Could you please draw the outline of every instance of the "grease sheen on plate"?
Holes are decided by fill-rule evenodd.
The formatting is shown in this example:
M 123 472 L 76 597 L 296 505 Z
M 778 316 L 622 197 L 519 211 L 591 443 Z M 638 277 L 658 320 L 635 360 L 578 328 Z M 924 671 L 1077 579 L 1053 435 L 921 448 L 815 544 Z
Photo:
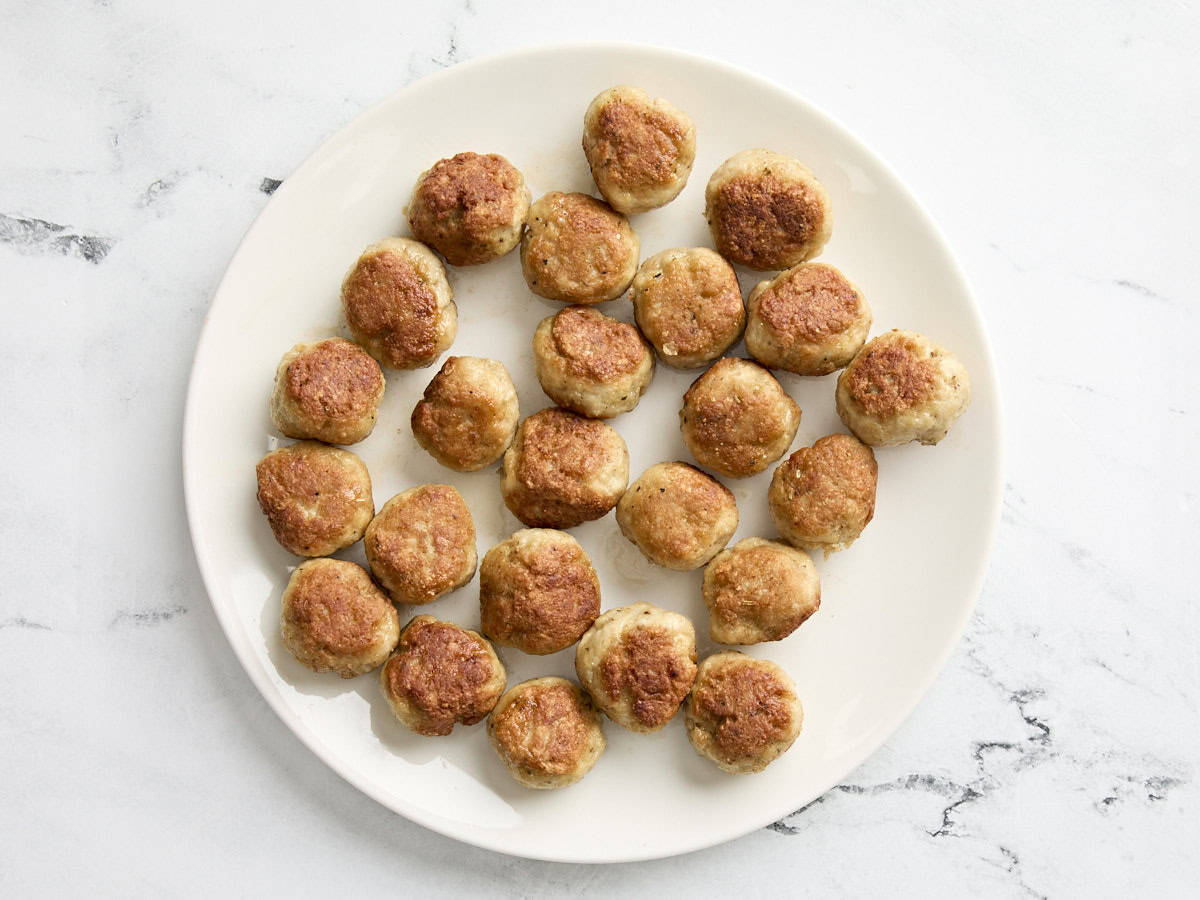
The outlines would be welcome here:
M 193 542 L 212 604 L 240 661 L 269 704 L 317 755 L 368 795 L 414 821 L 461 840 L 511 854 L 566 861 L 626 861 L 693 851 L 743 834 L 801 808 L 848 774 L 898 726 L 929 686 L 961 632 L 982 582 L 998 510 L 1001 433 L 996 384 L 985 333 L 961 272 L 935 226 L 891 171 L 841 127 L 795 96 L 753 76 L 701 58 L 651 48 L 603 45 L 537 49 L 462 65 L 422 80 L 365 113 L 332 138 L 286 181 L 241 244 L 214 299 L 196 355 L 184 428 L 184 478 Z M 918 330 L 954 350 L 972 374 L 972 406 L 937 449 L 912 445 L 878 450 L 880 476 L 876 518 L 852 548 L 818 563 L 823 587 L 822 609 L 785 641 L 743 649 L 781 664 L 794 678 L 805 709 L 804 731 L 791 750 L 760 775 L 731 777 L 695 754 L 683 733 L 683 716 L 649 737 L 607 723 L 608 750 L 583 782 L 558 792 L 530 792 L 514 782 L 496 761 L 481 724 L 440 740 L 410 734 L 394 719 L 372 675 L 350 680 L 312 674 L 289 656 L 278 635 L 279 597 L 296 560 L 276 544 L 254 501 L 254 465 L 272 442 L 268 403 L 275 364 L 293 343 L 346 333 L 337 299 L 341 278 L 366 245 L 388 234 L 407 234 L 403 210 L 417 176 L 437 159 L 464 150 L 501 153 L 522 170 L 535 197 L 549 190 L 595 192 L 580 142 L 583 112 L 597 92 L 620 82 L 638 85 L 687 111 L 697 126 L 697 159 L 688 186 L 669 206 L 632 217 L 645 257 L 672 246 L 711 246 L 703 216 L 705 181 L 719 163 L 744 147 L 769 147 L 805 160 L 829 191 L 834 212 L 833 238 L 818 260 L 836 265 L 862 289 L 876 314 L 872 335 L 894 327 Z M 449 353 L 498 358 L 514 376 L 523 416 L 549 405 L 534 377 L 531 340 L 536 323 L 562 306 L 529 294 L 515 252 L 482 267 L 448 269 L 460 314 L 459 335 Z M 416 445 L 407 419 L 434 368 L 390 373 L 376 432 L 354 448 L 371 470 L 377 507 L 400 490 L 434 480 L 456 484 L 473 510 L 481 553 L 521 526 L 501 503 L 496 466 L 471 474 L 450 473 Z M 701 658 L 711 651 L 698 571 L 683 573 L 654 568 L 619 532 L 612 514 L 573 530 L 600 574 L 605 609 L 647 600 L 695 621 Z M 630 445 L 631 478 L 662 459 L 690 460 L 676 425 L 681 396 L 698 373 L 661 367 L 637 409 L 610 421 Z M 783 386 L 805 411 L 793 449 L 842 428 L 833 407 L 834 375 L 810 379 L 778 373 Z M 765 507 L 771 468 L 753 478 L 726 481 L 737 497 L 742 522 L 734 537 L 776 536 Z M 512 684 L 537 675 L 573 675 L 573 648 L 545 658 L 500 650 Z M 420 612 L 478 627 L 478 579 Z M 631 322 L 631 303 L 622 297 L 597 308 Z M 744 293 L 767 274 L 739 271 Z M 361 544 L 347 554 L 361 563 Z

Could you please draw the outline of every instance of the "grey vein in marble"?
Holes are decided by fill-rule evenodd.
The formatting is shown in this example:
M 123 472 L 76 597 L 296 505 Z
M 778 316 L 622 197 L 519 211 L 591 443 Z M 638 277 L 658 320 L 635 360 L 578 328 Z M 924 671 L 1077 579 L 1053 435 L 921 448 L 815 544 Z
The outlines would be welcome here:
M 181 605 L 176 605 L 157 609 L 143 610 L 118 610 L 109 625 L 110 629 L 124 626 L 147 627 L 158 625 L 169 621 L 188 612 L 187 608 Z
M 63 225 L 36 218 L 12 216 L 0 212 L 0 244 L 11 246 L 19 252 L 30 254 L 51 254 L 77 257 L 93 264 L 99 264 L 107 255 L 114 245 L 114 240 L 97 235 L 74 232 Z

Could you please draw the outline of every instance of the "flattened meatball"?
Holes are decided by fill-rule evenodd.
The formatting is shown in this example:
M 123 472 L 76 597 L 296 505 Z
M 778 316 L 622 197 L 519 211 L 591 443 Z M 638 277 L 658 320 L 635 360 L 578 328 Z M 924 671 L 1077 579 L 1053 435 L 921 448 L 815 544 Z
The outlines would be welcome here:
M 527 788 L 546 789 L 565 787 L 578 781 L 593 767 L 606 746 L 599 713 L 585 693 L 567 679 L 553 677 L 544 677 L 522 682 L 503 695 L 488 719 L 487 729 L 490 741 L 511 775 Z
M 550 529 L 524 529 L 487 551 L 480 567 L 480 602 L 483 633 L 500 645 L 513 647 L 534 655 L 553 653 L 575 643 L 599 615 L 601 602 L 599 582 L 590 560 L 578 542 L 570 534 Z
M 589 105 L 584 118 L 583 148 L 599 192 L 615 210 L 628 214 L 642 212 L 663 206 L 675 198 L 685 186 L 694 161 L 696 142 L 694 125 L 688 117 L 662 98 L 652 99 L 640 88 L 622 85 L 602 91 Z
M 302 562 L 292 573 L 282 599 L 281 627 L 283 644 L 299 662 L 318 673 L 333 672 L 344 678 L 350 678 L 373 670 L 385 661 L 396 645 L 399 635 L 399 620 L 394 606 L 360 566 L 348 561 L 324 558 Z
M 317 557 L 329 555 L 360 540 L 374 514 L 371 480 L 365 464 L 353 453 L 313 441 L 304 441 L 269 452 L 256 466 L 258 502 L 278 542 L 296 556 Z
M 762 471 L 786 452 L 799 428 L 801 410 L 767 369 L 745 359 L 724 357 L 695 381 L 684 395 L 680 417 L 683 440 L 699 463 L 729 477 L 745 477 Z
M 478 265 L 502 256 L 516 247 L 530 204 L 530 194 L 521 173 L 502 155 L 465 152 L 437 162 L 418 178 L 408 212 L 409 223 L 416 238 L 441 253 L 450 264 L 457 266 Z
M 741 152 L 726 160 L 713 174 L 706 188 L 706 216 L 716 248 L 727 260 L 760 270 L 784 269 L 817 256 L 828 241 L 832 230 L 832 213 L 828 195 L 811 170 L 797 159 L 763 149 L 749 149 Z
M 773 474 L 768 496 L 770 514 L 781 535 L 794 546 L 812 550 L 821 549 L 825 555 L 845 549 L 856 540 L 874 515 L 878 467 L 871 448 L 850 435 L 835 434 L 821 438 L 810 447 L 797 450 Z
M 286 353 L 277 367 L 270 408 L 273 423 L 286 437 L 318 440 L 334 444 L 353 444 L 365 439 L 372 431 L 377 419 L 377 411 L 385 390 L 385 381 L 378 363 L 358 345 L 339 337 L 316 342 L 297 344 Z
M 406 727 L 418 734 L 429 736 L 449 736 L 455 724 L 472 725 L 484 719 L 494 707 L 506 687 L 506 673 L 491 644 L 477 633 L 427 615 L 420 615 L 411 620 L 401 633 L 397 649 L 381 670 L 381 685 L 394 714 Z
M 746 346 L 749 353 L 764 365 L 804 375 L 824 375 L 846 366 L 865 342 L 872 320 L 871 311 L 860 291 L 835 267 L 820 263 L 804 263 L 783 272 L 773 280 L 762 282 L 753 289 L 748 300 L 749 317 L 746 333 Z
M 739 283 L 732 267 L 716 252 L 707 248 L 674 248 L 651 256 L 643 262 L 629 290 L 639 328 L 654 347 L 665 364 L 682 369 L 699 367 L 719 357 L 740 338 L 746 319 Z
M 560 406 L 590 418 L 610 418 L 634 408 L 646 390 L 654 373 L 654 354 L 635 327 L 587 307 L 578 305 L 566 308 L 540 322 L 533 339 L 537 377 L 544 391 L 551 400 Z
M 477 565 L 476 533 L 470 512 L 461 494 L 452 485 L 426 484 L 404 491 L 389 500 L 371 522 L 366 531 L 364 545 L 368 562 L 375 577 L 395 602 L 416 605 L 428 603 L 465 584 L 473 577 Z
M 602 615 L 581 639 L 576 654 L 576 671 L 580 681 L 598 707 L 619 725 L 637 732 L 651 732 L 663 728 L 675 715 L 691 688 L 697 672 L 694 628 L 686 617 L 645 603 L 610 610 Z
M 889 446 L 914 441 L 929 445 L 937 444 L 970 403 L 970 386 L 967 371 L 956 356 L 920 334 L 909 331 L 893 330 L 868 342 L 839 377 L 836 392 L 836 406 L 843 423 L 863 441 L 874 446 Z
M 501 488 L 506 507 L 523 523 L 532 527 L 568 528 L 604 516 L 616 505 L 628 483 L 628 452 L 624 440 L 610 426 L 598 421 L 586 419 L 562 409 L 550 408 L 534 414 L 522 422 L 504 458 Z
M 637 546 L 652 563 L 672 569 L 684 571 L 695 569 L 705 564 L 724 547 L 738 526 L 738 513 L 734 495 L 716 480 L 694 467 L 682 462 L 663 462 L 650 467 L 627 490 L 618 503 L 616 517 L 622 534 Z
M 342 305 L 349 327 L 355 338 L 381 365 L 396 369 L 414 369 L 430 365 L 452 344 L 457 331 L 457 311 L 442 263 L 424 244 L 404 238 L 390 237 L 369 246 L 344 278 L 341 291 Z
M 531 205 L 521 241 L 520 253 L 524 276 L 532 292 L 548 299 L 573 303 L 590 304 L 614 299 L 624 293 L 636 273 L 640 246 L 637 236 L 626 218 L 602 201 L 581 193 L 550 192 Z
M 703 583 L 703 596 L 709 612 L 709 632 L 712 639 L 720 643 L 743 645 L 780 640 L 788 636 L 816 612 L 820 605 L 820 580 L 812 561 L 806 553 L 782 543 L 754 537 L 747 538 L 718 554 L 706 567 Z
M 790 748 L 802 729 L 803 710 L 790 677 L 777 664 L 747 656 L 737 651 L 725 651 L 706 658 L 701 665 L 687 708 L 686 725 L 689 740 L 699 754 L 712 760 L 724 771 L 736 774 L 758 773 Z
M 411 417 L 411 424 L 415 438 L 422 447 L 441 464 L 457 471 L 476 471 L 496 462 L 511 442 L 519 420 L 518 398 L 511 377 L 502 363 L 490 359 L 451 356 L 426 388 Z

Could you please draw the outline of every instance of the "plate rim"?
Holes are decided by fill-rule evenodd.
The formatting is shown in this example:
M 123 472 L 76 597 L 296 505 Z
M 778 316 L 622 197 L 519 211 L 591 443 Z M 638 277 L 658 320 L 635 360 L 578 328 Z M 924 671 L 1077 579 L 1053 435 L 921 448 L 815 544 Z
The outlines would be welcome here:
M 347 137 L 347 133 L 408 93 L 431 86 L 466 69 L 503 66 L 518 58 L 580 52 L 657 54 L 669 61 L 703 65 L 754 83 L 758 89 L 782 94 L 864 153 L 889 176 L 940 247 L 966 301 L 966 309 L 981 337 L 982 360 L 995 400 L 990 426 L 996 437 L 995 470 L 990 481 L 990 514 L 986 519 L 982 552 L 966 600 L 944 643 L 909 701 L 898 705 L 885 729 L 847 756 L 850 763 L 843 774 L 826 781 L 810 800 L 793 808 L 799 812 L 852 774 L 902 727 L 928 693 L 962 639 L 989 571 L 1000 517 L 1005 453 L 1003 401 L 991 338 L 978 301 L 954 250 L 932 215 L 890 163 L 840 121 L 794 90 L 740 65 L 690 51 L 644 43 L 612 41 L 583 41 L 533 44 L 466 60 L 419 77 L 381 98 L 336 128 L 286 177 L 238 241 L 206 309 L 189 372 L 182 427 L 182 479 L 189 536 L 204 588 L 224 635 L 247 677 L 282 722 L 316 757 L 349 784 L 390 811 L 436 833 L 467 844 L 514 857 L 575 864 L 601 864 L 648 861 L 687 854 L 722 844 L 763 828 L 780 819 L 777 813 L 752 820 L 757 824 L 707 831 L 703 837 L 672 849 L 605 855 L 603 851 L 588 857 L 567 853 L 538 853 L 536 848 L 513 847 L 501 829 L 493 840 L 486 829 L 456 830 L 454 822 L 418 807 L 409 807 L 385 797 L 326 746 L 320 735 L 292 713 L 248 644 L 232 611 L 216 601 L 217 573 L 200 535 L 196 496 L 204 487 L 194 484 L 189 458 L 200 423 L 196 398 L 202 358 L 213 331 L 209 328 L 215 306 L 227 287 L 231 273 L 277 197 L 286 195 L 294 180 L 319 166 Z

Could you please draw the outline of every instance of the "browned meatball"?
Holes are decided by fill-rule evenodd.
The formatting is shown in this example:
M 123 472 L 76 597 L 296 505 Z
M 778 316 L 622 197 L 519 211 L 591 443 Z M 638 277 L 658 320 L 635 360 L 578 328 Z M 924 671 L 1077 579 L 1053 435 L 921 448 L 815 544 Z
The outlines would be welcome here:
M 377 411 L 385 390 L 385 381 L 378 363 L 361 347 L 344 339 L 332 338 L 312 343 L 297 344 L 286 353 L 277 367 L 270 408 L 274 425 L 287 437 L 318 440 L 334 444 L 353 444 L 365 439 L 372 431 L 377 419 Z

